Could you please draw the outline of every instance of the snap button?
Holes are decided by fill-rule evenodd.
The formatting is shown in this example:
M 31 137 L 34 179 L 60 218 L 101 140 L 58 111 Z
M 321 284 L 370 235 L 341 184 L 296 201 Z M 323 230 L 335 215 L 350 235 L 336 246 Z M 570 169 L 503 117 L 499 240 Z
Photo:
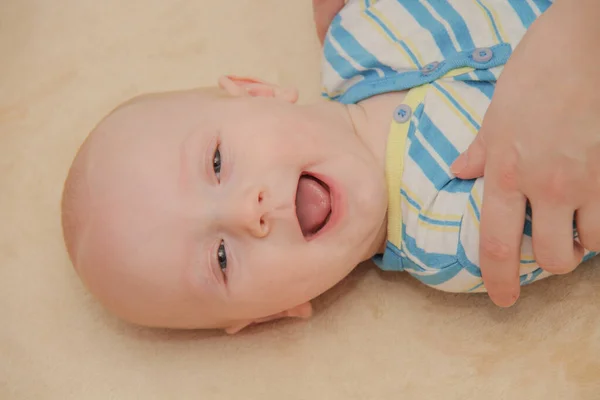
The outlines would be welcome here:
M 475 62 L 484 63 L 490 61 L 493 56 L 493 51 L 489 48 L 478 48 L 473 51 L 472 56 L 472 57 Z
M 421 73 L 425 75 L 427 75 L 431 73 L 437 69 L 439 65 L 439 62 L 435 61 L 428 64 L 427 64 L 421 68 Z
M 410 107 L 409 106 L 405 104 L 401 104 L 395 109 L 394 114 L 394 118 L 396 122 L 400 123 L 404 123 L 410 120 L 411 114 L 412 116 L 412 111 Z

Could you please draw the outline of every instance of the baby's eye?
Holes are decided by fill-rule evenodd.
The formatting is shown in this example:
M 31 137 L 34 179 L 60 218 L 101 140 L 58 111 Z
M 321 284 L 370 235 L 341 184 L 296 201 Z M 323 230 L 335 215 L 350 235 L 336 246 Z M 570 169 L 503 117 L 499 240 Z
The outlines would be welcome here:
M 221 241 L 217 251 L 217 259 L 219 266 L 224 273 L 226 272 L 227 264 L 227 258 L 224 241 Z
M 213 158 L 213 170 L 218 180 L 219 178 L 220 180 L 221 162 L 221 156 L 219 147 L 217 145 Z

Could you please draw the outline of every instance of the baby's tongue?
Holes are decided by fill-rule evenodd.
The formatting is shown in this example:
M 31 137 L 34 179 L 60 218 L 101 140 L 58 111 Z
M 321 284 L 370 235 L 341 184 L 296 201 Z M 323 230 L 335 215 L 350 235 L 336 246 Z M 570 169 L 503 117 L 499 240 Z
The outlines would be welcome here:
M 313 233 L 322 225 L 329 214 L 331 209 L 330 195 L 327 189 L 321 183 L 309 176 L 302 176 L 299 181 L 296 199 L 296 213 L 304 236 Z

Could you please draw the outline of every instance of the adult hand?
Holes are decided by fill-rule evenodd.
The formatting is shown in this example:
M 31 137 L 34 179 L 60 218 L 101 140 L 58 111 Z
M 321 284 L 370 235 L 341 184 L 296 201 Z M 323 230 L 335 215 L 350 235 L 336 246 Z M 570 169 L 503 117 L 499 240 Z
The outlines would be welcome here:
M 492 300 L 499 306 L 510 306 L 517 300 L 520 291 L 519 280 L 520 253 L 527 199 L 532 207 L 533 249 L 538 264 L 547 271 L 560 274 L 573 270 L 582 260 L 583 246 L 590 250 L 600 250 L 600 23 L 600 0 L 558 0 L 531 27 L 508 62 L 500 78 L 490 107 L 486 114 L 480 133 L 467 151 L 454 164 L 452 169 L 459 178 L 470 179 L 485 175 L 485 187 L 481 217 L 480 262 L 484 282 Z M 581 245 L 573 240 L 573 220 L 575 216 Z
M 313 15 L 319 40 L 321 44 L 323 44 L 327 31 L 334 17 L 343 7 L 345 3 L 345 0 L 313 0 Z

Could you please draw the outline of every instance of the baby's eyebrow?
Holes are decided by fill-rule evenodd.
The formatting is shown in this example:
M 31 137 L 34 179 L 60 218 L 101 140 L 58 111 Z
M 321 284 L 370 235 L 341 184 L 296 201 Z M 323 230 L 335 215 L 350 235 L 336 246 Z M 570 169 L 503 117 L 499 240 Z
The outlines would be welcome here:
M 189 154 L 189 149 L 195 147 L 190 145 L 192 140 L 194 136 L 194 130 L 185 136 L 180 145 L 179 152 L 180 155 L 179 160 L 179 165 L 178 184 L 179 188 L 183 191 L 189 191 L 189 183 L 191 172 L 191 168 L 189 164 L 190 155 Z

